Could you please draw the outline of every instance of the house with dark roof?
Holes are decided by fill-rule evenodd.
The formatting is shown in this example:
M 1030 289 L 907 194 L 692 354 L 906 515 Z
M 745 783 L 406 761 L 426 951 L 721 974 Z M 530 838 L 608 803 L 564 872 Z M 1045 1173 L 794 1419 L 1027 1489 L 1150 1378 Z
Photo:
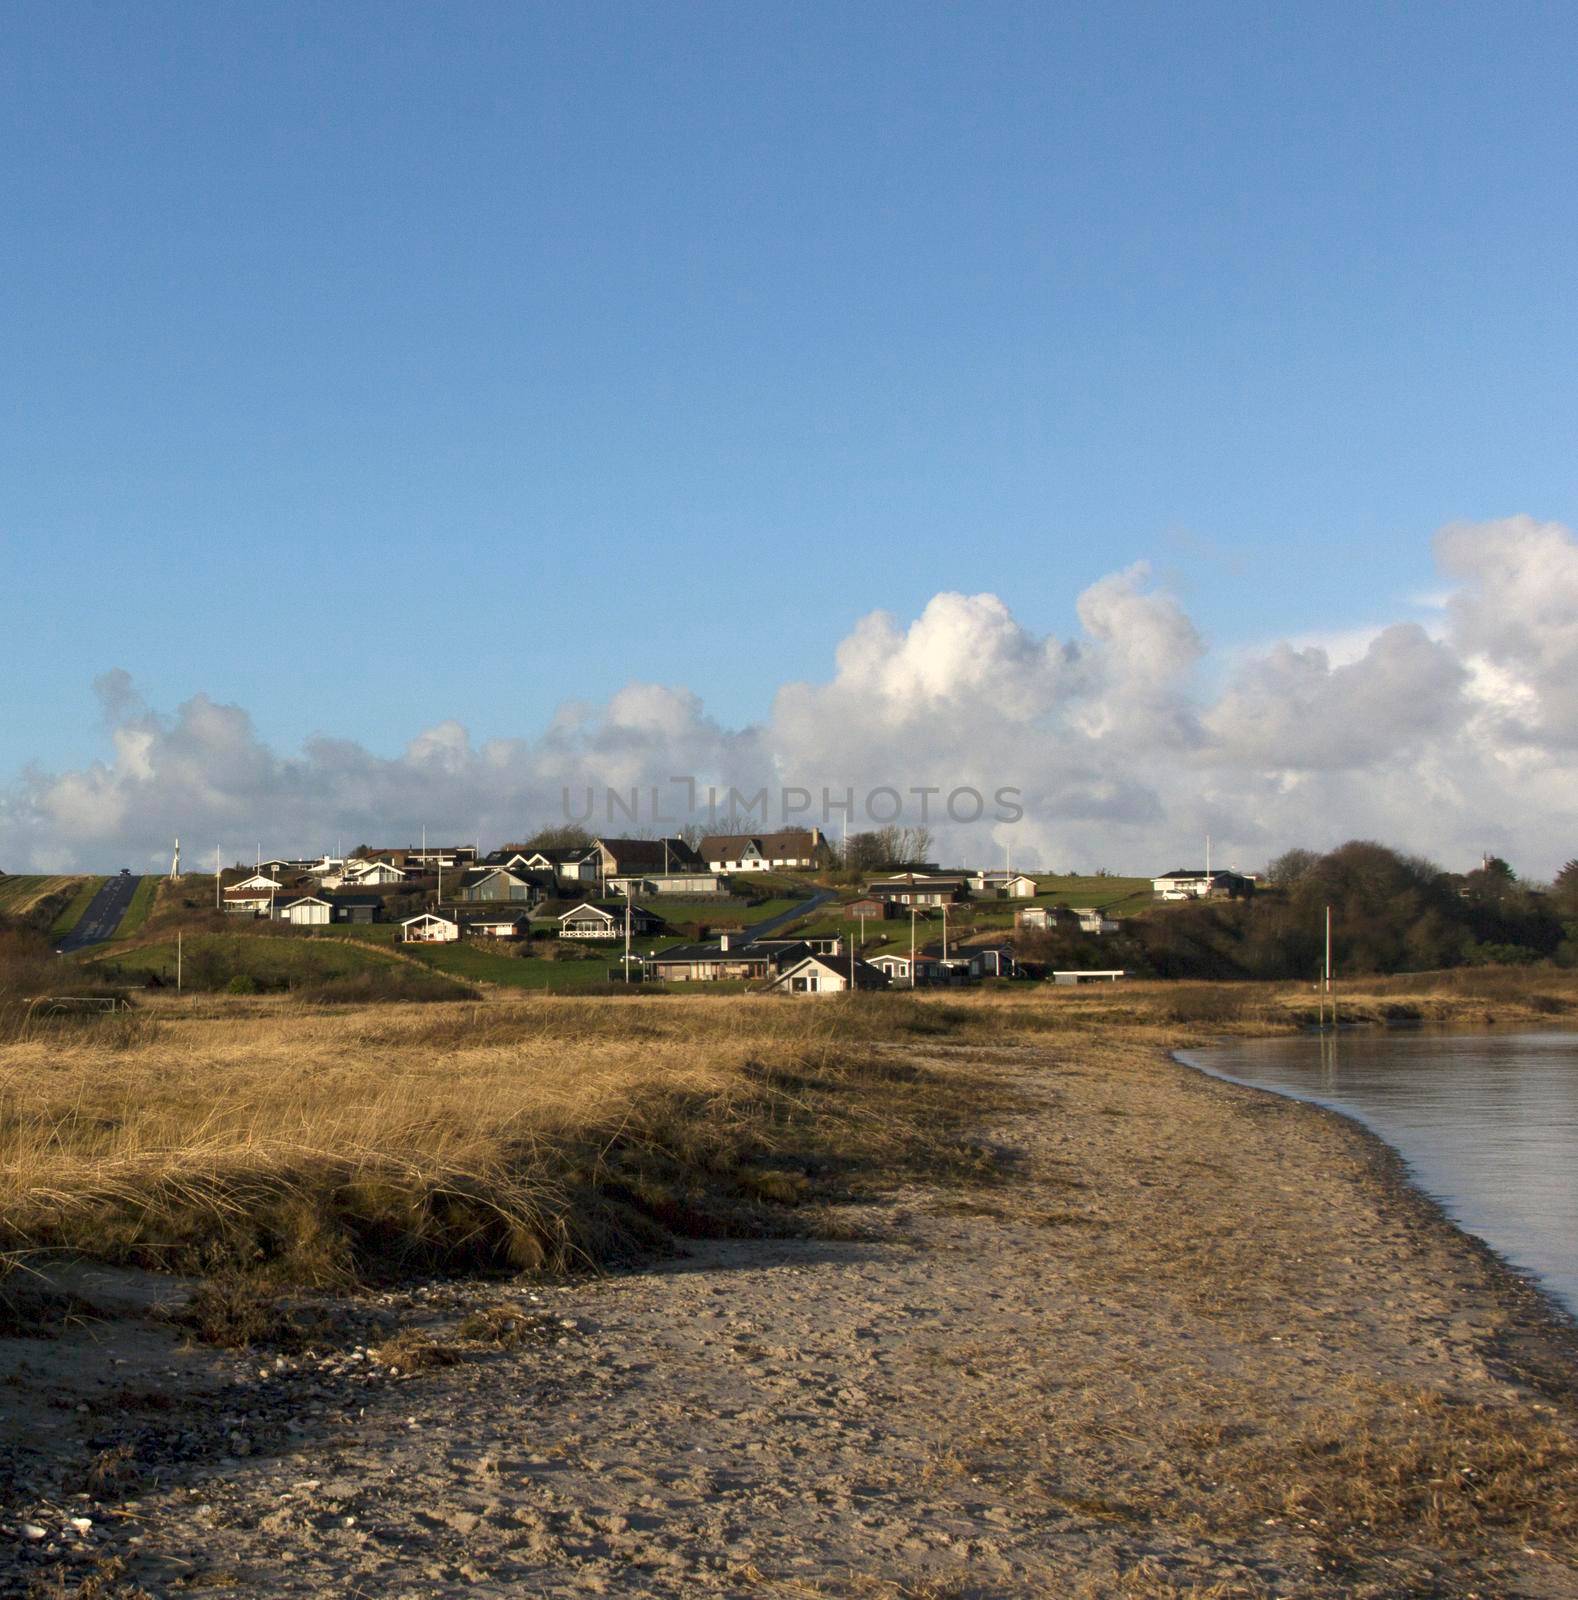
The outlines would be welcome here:
M 886 975 L 874 965 L 857 958 L 832 958 L 808 954 L 801 960 L 787 967 L 767 983 L 765 992 L 798 995 L 817 995 L 886 988 L 889 984 Z
M 615 902 L 603 904 L 583 902 L 559 916 L 559 936 L 563 938 L 616 940 L 624 937 L 629 910 L 629 929 L 633 936 L 644 936 L 661 931 L 663 925 L 661 917 L 638 905 Z
M 908 873 L 903 876 L 871 882 L 867 886 L 868 896 L 895 904 L 921 907 L 951 904 L 965 899 L 967 895 L 966 880 L 962 877 Z
M 594 845 L 555 847 L 506 846 L 487 855 L 482 864 L 551 875 L 557 882 L 571 884 L 595 883 L 598 877 L 599 857 Z
M 599 838 L 592 846 L 597 853 L 597 876 L 604 882 L 610 879 L 649 873 L 661 874 L 702 872 L 706 869 L 702 858 L 680 837 L 666 837 L 658 839 L 627 839 Z
M 509 902 L 529 907 L 535 905 L 546 896 L 542 882 L 522 869 L 511 869 L 498 866 L 470 868 L 453 891 L 454 900 L 469 902 Z
M 334 893 L 327 896 L 333 906 L 333 921 L 358 924 L 374 923 L 382 920 L 384 909 L 384 900 L 380 895 L 364 893 Z
M 713 872 L 740 872 L 778 870 L 815 870 L 832 863 L 832 851 L 819 828 L 790 829 L 752 834 L 713 835 L 702 839 L 698 852 Z
M 773 975 L 787 963 L 799 960 L 812 953 L 805 940 L 749 940 L 741 934 L 722 934 L 717 940 L 677 945 L 653 953 L 645 962 L 647 978 L 668 982 L 701 982 L 725 980 L 761 981 Z

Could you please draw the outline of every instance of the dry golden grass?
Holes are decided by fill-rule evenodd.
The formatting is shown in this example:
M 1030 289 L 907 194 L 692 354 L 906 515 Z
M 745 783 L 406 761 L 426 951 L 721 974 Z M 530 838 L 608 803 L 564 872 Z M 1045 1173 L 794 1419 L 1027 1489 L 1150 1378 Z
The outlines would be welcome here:
M 150 1005 L 135 1016 L 36 1028 L 0 1047 L 0 1243 L 11 1252 L 66 1247 L 111 1260 L 212 1271 L 267 1269 L 291 1281 L 325 1284 L 388 1268 L 571 1268 L 661 1242 L 668 1234 L 769 1231 L 787 1209 L 919 1162 L 951 1161 L 961 1175 L 992 1161 L 965 1136 L 971 1094 L 863 1048 L 846 1008 L 714 996 L 656 1001 L 545 997 L 513 1003 L 330 1011 L 263 1002 Z
M 1000 1176 L 1000 1153 L 971 1139 L 983 1081 L 968 1070 L 970 1052 L 1057 1035 L 1098 1034 L 1107 1045 L 1141 1053 L 1222 1032 L 1282 1030 L 1300 1024 L 1311 993 L 1291 986 L 1154 984 L 847 997 L 806 1002 L 750 996 L 516 997 L 464 1004 L 320 1009 L 277 998 L 153 997 L 131 1016 L 21 1024 L 0 1035 L 0 1251 L 74 1249 L 112 1260 L 217 1273 L 261 1270 L 297 1283 L 329 1284 L 388 1270 L 555 1268 L 601 1262 L 673 1235 L 781 1230 L 790 1211 L 923 1169 L 962 1181 Z M 1380 1015 L 1407 1002 L 1441 1016 L 1543 1017 L 1578 1000 L 1575 975 L 1543 972 L 1395 979 L 1343 997 L 1349 1016 Z M 913 1066 L 906 1044 L 962 1063 L 958 1072 Z

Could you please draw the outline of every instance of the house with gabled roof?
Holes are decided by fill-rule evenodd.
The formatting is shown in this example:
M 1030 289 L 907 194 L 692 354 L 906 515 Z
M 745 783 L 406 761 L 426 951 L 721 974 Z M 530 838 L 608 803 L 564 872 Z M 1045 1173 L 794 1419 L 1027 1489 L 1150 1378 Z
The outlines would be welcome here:
M 560 883 L 595 883 L 598 877 L 599 857 L 594 845 L 557 847 L 506 846 L 487 855 L 482 864 L 551 875 Z
M 647 873 L 688 873 L 704 871 L 705 865 L 700 856 L 682 838 L 671 836 L 657 839 L 628 839 L 598 838 L 593 847 L 597 854 L 597 875 L 601 881 Z
M 740 934 L 722 934 L 717 940 L 677 945 L 655 952 L 645 960 L 646 975 L 653 980 L 671 982 L 699 982 L 729 980 L 759 981 L 769 977 L 786 965 L 813 953 L 805 940 L 751 940 Z
M 565 938 L 614 940 L 623 938 L 627 924 L 627 905 L 619 902 L 606 904 L 583 902 L 559 916 L 559 936 Z M 628 907 L 630 932 L 635 936 L 645 936 L 660 931 L 663 925 L 661 917 L 640 906 L 631 903 Z
M 806 829 L 787 829 L 771 832 L 706 836 L 700 841 L 699 853 L 713 872 L 742 872 L 776 870 L 817 870 L 832 863 L 832 850 L 818 827 Z
M 423 912 L 400 922 L 402 942 L 415 943 L 435 943 L 455 942 L 462 936 L 459 921 L 452 916 L 435 912 Z
M 835 994 L 854 990 L 874 990 L 888 987 L 888 978 L 877 967 L 858 958 L 832 958 L 816 955 L 810 955 L 788 966 L 765 984 L 765 992 L 799 995 Z
M 261 891 L 265 893 L 277 893 L 285 887 L 283 881 L 263 872 L 259 871 L 229 887 L 231 891 Z
M 353 859 L 346 864 L 341 875 L 341 881 L 351 883 L 359 887 L 372 886 L 390 886 L 404 882 L 409 874 L 405 869 L 388 861 Z
M 382 921 L 385 900 L 380 895 L 364 893 L 335 893 L 328 896 L 332 903 L 335 922 L 366 924 Z
M 1033 898 L 1038 892 L 1039 886 L 1036 879 L 1028 874 L 990 869 L 973 873 L 968 880 L 971 893 L 982 898 Z
M 545 886 L 523 868 L 507 868 L 499 866 L 471 868 L 462 877 L 452 896 L 458 901 L 505 902 L 533 906 L 545 897 Z
M 332 902 L 322 897 L 309 895 L 294 900 L 278 908 L 275 918 L 295 926 L 314 926 L 327 925 L 334 920 L 334 908 Z
M 967 881 L 961 876 L 927 875 L 908 873 L 902 876 L 870 882 L 866 887 L 869 897 L 888 901 L 896 905 L 935 906 L 954 903 L 967 898 Z

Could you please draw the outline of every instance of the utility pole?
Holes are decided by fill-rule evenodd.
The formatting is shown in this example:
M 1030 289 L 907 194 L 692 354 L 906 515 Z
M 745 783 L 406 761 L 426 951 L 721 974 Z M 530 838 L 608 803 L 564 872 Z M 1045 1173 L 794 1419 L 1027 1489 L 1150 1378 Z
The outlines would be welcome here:
M 911 942 L 910 957 L 911 961 L 910 970 L 911 985 L 912 989 L 916 986 L 916 908 L 912 898 L 910 907 L 911 911 Z
M 625 890 L 626 906 L 625 917 L 624 960 L 624 978 L 627 986 L 630 980 L 631 932 L 631 908 L 630 887 L 627 880 Z
M 221 877 L 221 847 L 216 844 L 215 860 L 216 864 L 215 871 L 215 907 L 216 911 L 222 910 Z
M 177 962 L 176 983 L 177 991 L 181 993 L 182 985 L 182 935 L 179 929 L 177 935 Z

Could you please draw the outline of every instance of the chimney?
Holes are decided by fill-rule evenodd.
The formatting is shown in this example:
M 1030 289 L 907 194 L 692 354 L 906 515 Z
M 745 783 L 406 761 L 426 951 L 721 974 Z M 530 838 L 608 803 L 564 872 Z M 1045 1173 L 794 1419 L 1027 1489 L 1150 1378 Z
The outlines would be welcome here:
M 813 825 L 810 830 L 812 844 L 813 848 L 822 844 L 822 833 L 818 826 Z
M 720 951 L 729 951 L 732 946 L 732 942 L 733 934 L 725 932 L 719 934 L 719 943 Z

